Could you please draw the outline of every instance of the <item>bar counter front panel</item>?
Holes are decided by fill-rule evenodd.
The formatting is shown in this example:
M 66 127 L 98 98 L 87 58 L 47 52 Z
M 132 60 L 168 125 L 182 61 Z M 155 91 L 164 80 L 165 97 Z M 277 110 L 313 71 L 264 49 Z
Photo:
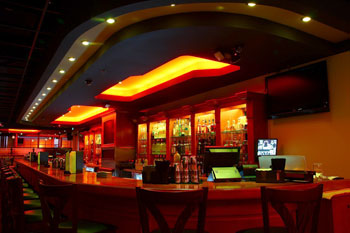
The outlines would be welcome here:
M 260 199 L 260 186 L 287 186 L 292 189 L 304 186 L 308 186 L 308 184 L 285 183 L 283 184 L 272 184 L 249 182 L 227 182 L 223 183 L 205 182 L 201 184 L 169 184 L 165 185 L 147 184 L 143 184 L 141 180 L 126 178 L 113 177 L 103 178 L 97 178 L 95 172 L 85 172 L 78 174 L 74 174 L 66 175 L 62 170 L 55 168 L 49 168 L 24 160 L 16 160 L 16 165 L 20 174 L 37 190 L 38 180 L 41 179 L 50 184 L 74 183 L 78 184 L 79 208 L 79 216 L 84 218 L 114 225 L 118 227 L 118 232 L 140 232 L 140 227 L 135 187 L 139 187 L 164 190 L 184 190 L 199 189 L 202 187 L 208 187 L 209 189 L 207 205 L 206 230 L 213 233 L 232 232 L 243 229 L 262 226 L 262 219 Z M 322 200 L 319 233 L 339 233 L 333 231 L 332 210 L 331 212 L 332 204 L 330 200 Z M 323 182 L 325 192 L 346 188 L 350 187 L 350 180 L 340 180 L 338 181 L 329 181 Z M 171 209 L 165 209 L 165 213 L 170 222 L 175 221 L 175 217 Z M 282 225 L 281 221 L 274 212 L 270 225 L 275 224 Z M 195 223 L 196 219 L 190 219 L 188 225 L 195 227 Z

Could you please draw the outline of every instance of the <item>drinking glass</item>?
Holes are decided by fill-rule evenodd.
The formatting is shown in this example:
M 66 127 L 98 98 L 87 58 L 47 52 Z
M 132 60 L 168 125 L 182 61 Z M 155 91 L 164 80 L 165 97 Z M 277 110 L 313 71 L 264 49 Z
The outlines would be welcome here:
M 314 170 L 316 174 L 315 175 L 315 179 L 317 180 L 321 180 L 323 175 L 323 164 L 321 163 L 313 163 L 313 170 Z

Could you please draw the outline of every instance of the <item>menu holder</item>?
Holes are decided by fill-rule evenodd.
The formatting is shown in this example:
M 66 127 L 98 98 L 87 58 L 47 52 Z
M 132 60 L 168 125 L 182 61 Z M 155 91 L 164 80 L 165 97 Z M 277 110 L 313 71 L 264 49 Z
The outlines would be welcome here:
M 213 167 L 212 170 L 212 175 L 215 183 L 216 182 L 238 182 L 242 179 L 240 174 L 236 167 Z

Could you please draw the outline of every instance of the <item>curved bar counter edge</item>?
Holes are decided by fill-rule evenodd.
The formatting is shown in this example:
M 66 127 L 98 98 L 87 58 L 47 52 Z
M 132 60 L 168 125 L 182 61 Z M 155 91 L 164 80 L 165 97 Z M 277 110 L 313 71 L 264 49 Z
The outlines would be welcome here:
M 204 186 L 209 188 L 207 207 L 206 223 L 205 227 L 206 231 L 215 233 L 234 232 L 243 229 L 262 226 L 262 214 L 260 200 L 260 186 L 269 186 L 286 185 L 290 188 L 311 185 L 309 184 L 297 184 L 293 183 L 277 184 L 272 184 L 249 182 L 227 182 L 223 183 L 203 182 L 203 184 L 171 184 L 165 185 L 143 184 L 141 180 L 114 177 L 104 178 L 97 178 L 96 173 L 88 172 L 66 175 L 62 170 L 54 168 L 48 168 L 41 166 L 36 163 L 18 159 L 15 162 L 18 171 L 27 181 L 33 188 L 37 190 L 38 180 L 41 179 L 50 184 L 75 183 L 78 185 L 79 204 L 79 216 L 82 218 L 97 221 L 114 225 L 118 227 L 118 232 L 140 232 L 138 209 L 135 188 L 139 187 L 164 190 L 179 190 L 198 189 Z M 322 199 L 319 233 L 338 233 L 333 230 L 332 199 Z M 321 182 L 324 184 L 324 192 L 329 192 L 350 187 L 350 180 L 341 180 Z M 273 214 L 271 220 L 271 224 L 283 225 L 278 216 Z M 188 223 L 191 226 L 195 226 L 195 219 L 190 219 Z M 171 214 L 165 214 L 171 221 Z M 172 211 L 168 209 L 164 211 Z

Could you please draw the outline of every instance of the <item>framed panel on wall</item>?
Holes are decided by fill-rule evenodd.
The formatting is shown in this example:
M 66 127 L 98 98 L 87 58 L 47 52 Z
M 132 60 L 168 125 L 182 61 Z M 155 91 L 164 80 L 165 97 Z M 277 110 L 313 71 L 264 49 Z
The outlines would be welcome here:
M 111 147 L 115 147 L 116 143 L 116 113 L 112 113 L 104 117 L 102 117 L 102 148 Z

